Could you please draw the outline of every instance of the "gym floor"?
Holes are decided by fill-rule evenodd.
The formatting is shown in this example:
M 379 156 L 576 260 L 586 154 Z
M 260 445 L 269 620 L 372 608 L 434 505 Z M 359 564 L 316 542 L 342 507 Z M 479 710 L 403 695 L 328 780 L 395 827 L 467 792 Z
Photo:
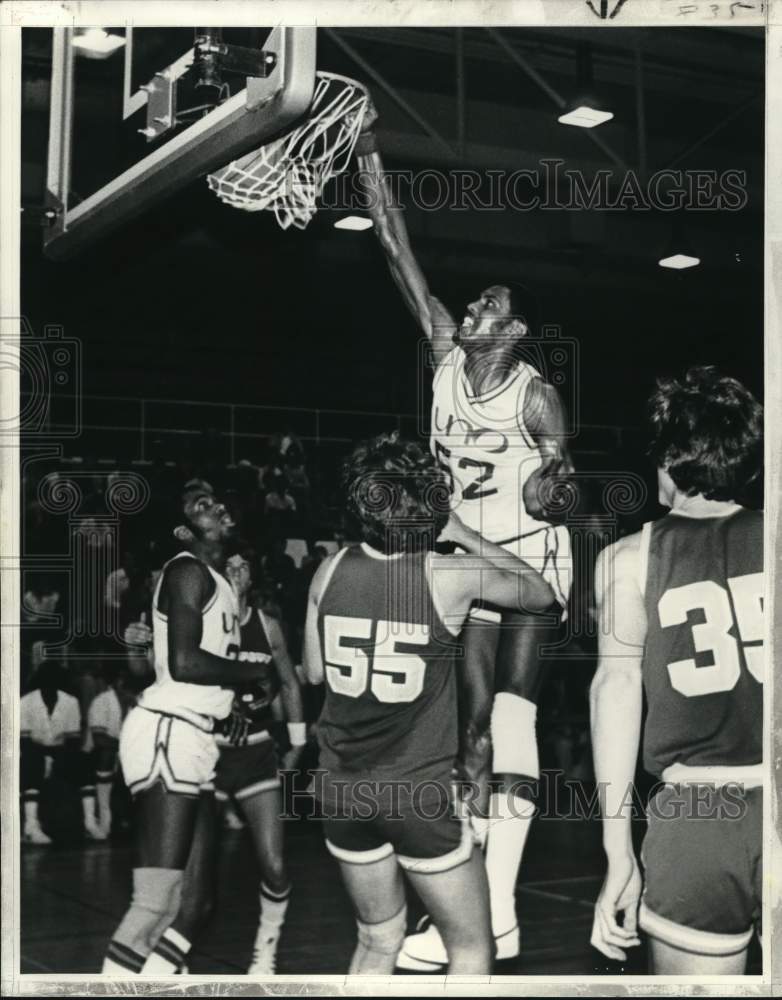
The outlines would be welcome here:
M 522 939 L 521 957 L 496 964 L 496 975 L 591 975 L 645 972 L 646 955 L 643 947 L 633 951 L 626 967 L 608 961 L 589 946 L 593 905 L 602 882 L 602 856 L 598 821 L 540 819 L 533 825 L 517 889 L 517 903 Z M 105 947 L 129 900 L 132 853 L 128 836 L 111 842 L 69 847 L 23 848 L 21 859 L 21 972 L 26 973 L 98 973 Z M 326 851 L 318 821 L 293 819 L 286 827 L 286 851 L 294 889 L 278 955 L 279 974 L 344 975 L 354 944 L 355 928 L 350 905 L 340 880 L 337 864 Z M 191 953 L 191 973 L 239 975 L 246 971 L 258 916 L 258 871 L 247 831 L 224 831 L 222 841 L 217 912 Z M 753 944 L 748 971 L 760 974 L 760 952 Z M 410 899 L 411 922 L 420 915 L 420 903 Z

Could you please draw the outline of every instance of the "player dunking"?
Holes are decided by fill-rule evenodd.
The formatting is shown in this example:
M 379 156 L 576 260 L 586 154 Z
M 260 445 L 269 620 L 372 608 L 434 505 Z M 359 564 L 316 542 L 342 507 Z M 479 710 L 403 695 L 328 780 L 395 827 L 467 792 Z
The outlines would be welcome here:
M 103 973 L 117 977 L 154 971 L 157 958 L 154 949 L 163 930 L 171 923 L 179 909 L 183 875 L 201 814 L 212 811 L 212 782 L 218 755 L 214 734 L 216 723 L 230 715 L 234 686 L 260 677 L 266 671 L 263 663 L 239 662 L 239 621 L 237 600 L 223 572 L 226 545 L 235 525 L 208 485 L 194 481 L 186 486 L 182 499 L 183 522 L 174 533 L 187 549 L 166 564 L 153 596 L 155 682 L 145 690 L 125 720 L 120 737 L 120 759 L 126 783 L 134 797 L 137 834 L 137 864 L 133 872 L 132 903 L 113 936 L 103 966 Z
M 411 249 L 402 213 L 391 201 L 372 128 L 377 114 L 370 108 L 356 147 L 376 232 L 404 298 L 431 344 L 435 363 L 431 449 L 449 474 L 453 486 L 452 505 L 464 522 L 484 537 L 529 562 L 551 585 L 555 600 L 564 608 L 571 583 L 570 538 L 564 525 L 554 526 L 542 507 L 546 479 L 572 471 L 565 443 L 565 415 L 557 393 L 520 354 L 532 326 L 530 295 L 517 284 L 498 284 L 487 287 L 469 307 L 460 326 L 431 292 Z M 515 884 L 534 808 L 532 788 L 540 773 L 535 728 L 540 670 L 539 648 L 554 638 L 558 616 L 508 612 L 501 618 L 490 611 L 474 611 L 461 636 L 466 658 L 483 664 L 487 687 L 466 692 L 469 735 L 465 742 L 468 756 L 471 741 L 484 739 L 490 724 L 495 782 L 486 855 L 497 958 L 511 958 L 519 953 L 519 937 L 515 907 Z M 434 969 L 445 961 L 445 953 L 435 925 L 407 939 L 398 961 L 402 968 Z
M 643 847 L 646 886 L 640 905 L 640 927 L 650 936 L 652 972 L 667 975 L 743 974 L 750 938 L 761 917 L 762 845 L 762 760 L 764 640 L 763 514 L 734 503 L 761 469 L 762 408 L 743 385 L 708 368 L 695 368 L 681 380 L 661 380 L 650 402 L 654 437 L 651 452 L 658 465 L 659 500 L 671 512 L 603 551 L 595 569 L 600 624 L 599 666 L 591 690 L 592 732 L 597 787 L 605 787 L 603 837 L 609 868 L 596 906 L 592 943 L 611 959 L 625 959 L 625 948 L 636 945 L 641 879 L 631 841 L 628 791 L 636 771 L 644 690 L 648 707 L 643 743 L 644 768 L 666 783 L 649 803 L 647 832 Z
M 358 516 L 364 541 L 323 561 L 310 587 L 305 639 L 305 669 L 311 683 L 326 682 L 325 702 L 318 729 L 324 779 L 317 792 L 325 810 L 323 825 L 329 851 L 337 858 L 358 919 L 358 941 L 349 970 L 352 974 L 391 974 L 407 927 L 402 868 L 442 931 L 450 973 L 488 974 L 494 954 L 489 922 L 488 889 L 482 856 L 474 851 L 470 824 L 454 815 L 451 779 L 458 743 L 457 696 L 454 657 L 456 638 L 473 600 L 481 592 L 499 606 L 548 608 L 554 596 L 545 580 L 523 561 L 484 541 L 452 514 L 447 536 L 471 555 L 435 555 L 431 548 L 448 519 L 446 491 L 433 457 L 416 444 L 402 442 L 394 435 L 379 437 L 356 449 L 345 469 L 351 507 Z M 468 661 L 463 669 L 480 669 Z

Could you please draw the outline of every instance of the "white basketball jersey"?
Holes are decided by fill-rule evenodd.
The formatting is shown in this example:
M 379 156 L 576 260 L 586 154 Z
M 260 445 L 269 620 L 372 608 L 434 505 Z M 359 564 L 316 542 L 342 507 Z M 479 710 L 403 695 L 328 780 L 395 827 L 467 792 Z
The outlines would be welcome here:
M 137 703 L 142 707 L 190 718 L 197 724 L 202 721 L 196 716 L 208 716 L 218 719 L 226 718 L 230 711 L 234 694 L 233 690 L 215 686 L 174 681 L 170 675 L 168 661 L 168 627 L 167 616 L 160 612 L 158 605 L 160 589 L 165 572 L 165 566 L 154 592 L 152 612 L 155 670 L 156 678 L 153 684 L 144 690 Z M 208 570 L 215 583 L 215 591 L 202 611 L 202 634 L 200 648 L 212 654 L 229 659 L 236 659 L 239 652 L 240 635 L 238 602 L 227 580 L 207 565 Z M 189 553 L 182 552 L 173 558 L 196 558 Z
M 546 523 L 527 515 L 522 498 L 522 488 L 529 475 L 541 466 L 542 458 L 534 439 L 524 426 L 523 411 L 526 390 L 532 378 L 541 377 L 535 368 L 523 362 L 517 364 L 499 387 L 479 397 L 473 394 L 465 372 L 465 352 L 456 346 L 440 363 L 434 375 L 431 438 L 431 452 L 446 471 L 452 483 L 451 506 L 465 524 L 492 542 L 503 543 L 546 527 Z

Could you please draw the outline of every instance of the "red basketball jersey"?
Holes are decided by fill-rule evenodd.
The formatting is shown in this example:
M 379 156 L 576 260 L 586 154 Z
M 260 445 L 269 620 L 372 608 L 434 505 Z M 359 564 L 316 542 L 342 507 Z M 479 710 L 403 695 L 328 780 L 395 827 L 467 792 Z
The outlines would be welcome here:
M 672 513 L 644 528 L 649 534 L 645 597 L 648 628 L 643 663 L 643 679 L 649 707 L 644 736 L 644 765 L 655 776 L 674 763 L 703 766 L 756 764 L 762 760 L 763 602 L 763 513 L 740 508 L 724 516 L 695 518 Z
M 343 551 L 320 597 L 318 624 L 326 687 L 325 703 L 319 723 L 320 765 L 332 772 L 358 772 L 399 776 L 441 771 L 444 763 L 453 761 L 457 751 L 457 695 L 453 664 L 456 641 L 440 620 L 434 608 L 427 578 L 425 554 L 385 557 L 364 544 Z

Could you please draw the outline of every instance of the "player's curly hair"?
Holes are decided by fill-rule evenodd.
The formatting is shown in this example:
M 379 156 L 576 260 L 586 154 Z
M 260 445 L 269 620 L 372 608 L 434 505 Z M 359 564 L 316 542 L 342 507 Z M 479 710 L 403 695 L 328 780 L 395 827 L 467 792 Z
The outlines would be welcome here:
M 705 498 L 717 500 L 736 500 L 760 474 L 762 458 L 763 411 L 761 405 L 744 385 L 736 379 L 722 375 L 712 366 L 691 367 L 682 378 L 660 378 L 649 402 L 649 414 L 652 430 L 652 439 L 649 452 L 659 467 L 665 467 L 678 489 L 688 494 L 702 494 Z
M 443 473 L 429 452 L 416 443 L 401 440 L 397 432 L 381 435 L 358 445 L 343 465 L 343 481 L 347 494 L 348 509 L 358 520 L 362 538 L 375 549 L 388 554 L 404 551 L 430 550 L 448 520 L 450 492 Z

